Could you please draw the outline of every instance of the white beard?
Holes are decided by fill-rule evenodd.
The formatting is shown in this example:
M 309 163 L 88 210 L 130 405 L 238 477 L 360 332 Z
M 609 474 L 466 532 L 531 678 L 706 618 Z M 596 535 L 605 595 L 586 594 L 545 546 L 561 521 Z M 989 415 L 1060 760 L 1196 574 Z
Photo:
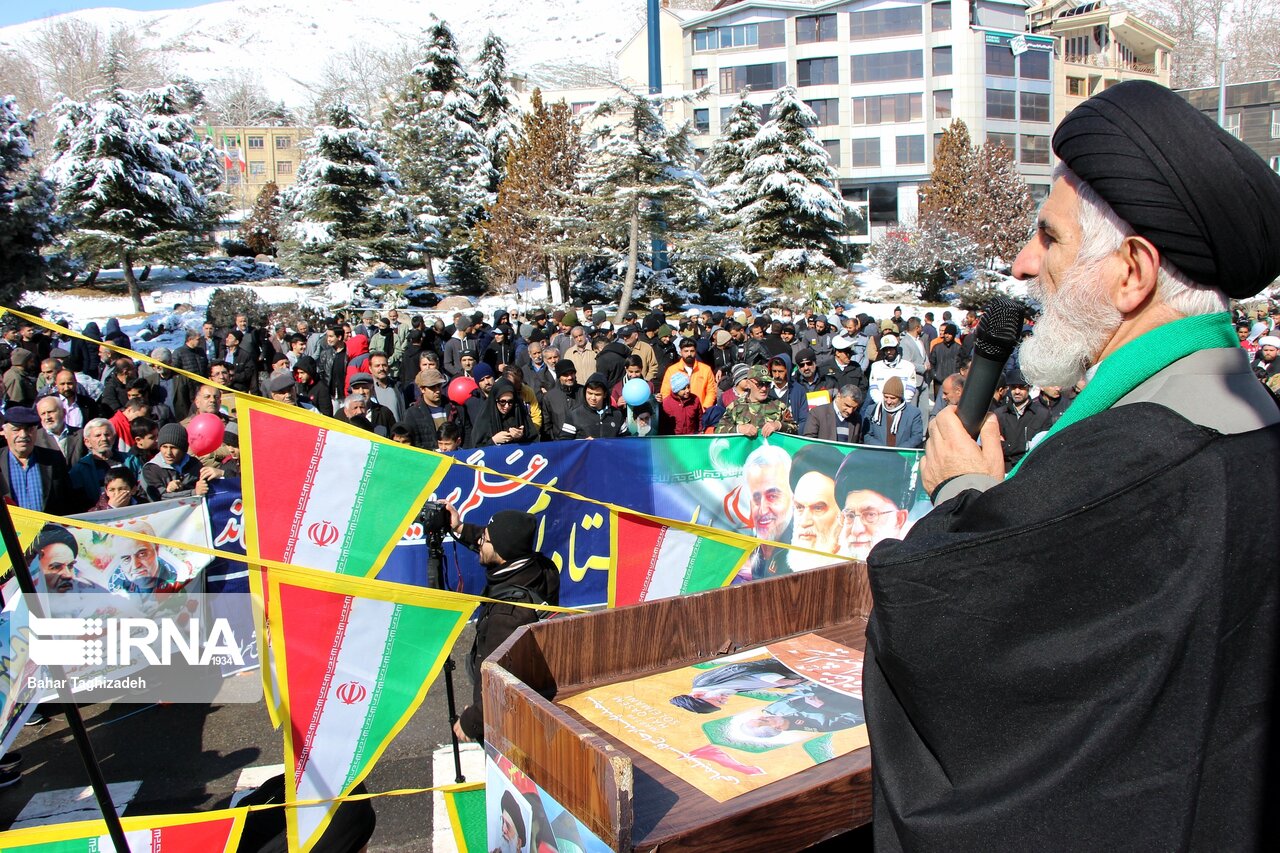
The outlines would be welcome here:
M 1022 343 L 1019 352 L 1019 366 L 1027 379 L 1035 385 L 1070 387 L 1080 380 L 1096 360 L 1122 320 L 1122 314 L 1107 301 L 1098 283 L 1098 274 L 1102 261 L 1077 263 L 1066 272 L 1056 293 L 1047 295 L 1038 277 L 1028 283 L 1028 293 L 1040 302 L 1044 309 L 1030 338 Z

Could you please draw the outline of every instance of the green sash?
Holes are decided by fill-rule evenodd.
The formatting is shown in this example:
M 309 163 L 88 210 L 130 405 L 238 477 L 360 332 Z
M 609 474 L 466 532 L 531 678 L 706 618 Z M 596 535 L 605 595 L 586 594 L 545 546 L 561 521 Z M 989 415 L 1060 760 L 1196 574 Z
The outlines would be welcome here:
M 1187 317 L 1159 326 L 1123 346 L 1102 361 L 1092 379 L 1058 420 L 1036 444 L 1038 446 L 1063 429 L 1109 408 L 1164 368 L 1191 354 L 1204 349 L 1238 347 L 1239 341 L 1227 312 Z M 1015 475 L 1031 451 L 1029 450 L 1010 471 L 1006 479 Z

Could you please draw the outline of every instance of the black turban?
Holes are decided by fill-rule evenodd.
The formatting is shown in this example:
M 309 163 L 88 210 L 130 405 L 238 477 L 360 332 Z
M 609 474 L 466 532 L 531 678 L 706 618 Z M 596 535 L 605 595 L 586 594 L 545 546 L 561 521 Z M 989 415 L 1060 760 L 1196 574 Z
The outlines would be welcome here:
M 1124 81 L 1094 96 L 1072 110 L 1055 131 L 1052 146 L 1057 156 L 1167 259 L 1193 281 L 1216 288 L 1239 300 L 1256 294 L 1280 274 L 1280 177 L 1253 151 L 1171 90 L 1147 81 Z

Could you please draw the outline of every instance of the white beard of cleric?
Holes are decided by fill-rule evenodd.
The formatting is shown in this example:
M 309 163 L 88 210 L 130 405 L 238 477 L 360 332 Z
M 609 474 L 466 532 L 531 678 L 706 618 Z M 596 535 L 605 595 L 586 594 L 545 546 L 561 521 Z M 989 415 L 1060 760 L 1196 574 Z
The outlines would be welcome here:
M 1104 262 L 1105 258 L 1093 261 L 1078 260 L 1063 276 L 1056 293 L 1048 294 L 1038 277 L 1028 282 L 1028 291 L 1044 308 L 1032 335 L 1020 345 L 1019 366 L 1027 379 L 1039 386 L 1071 386 L 1084 376 L 1123 319 L 1121 313 L 1110 304 L 1099 281 L 1098 274 Z

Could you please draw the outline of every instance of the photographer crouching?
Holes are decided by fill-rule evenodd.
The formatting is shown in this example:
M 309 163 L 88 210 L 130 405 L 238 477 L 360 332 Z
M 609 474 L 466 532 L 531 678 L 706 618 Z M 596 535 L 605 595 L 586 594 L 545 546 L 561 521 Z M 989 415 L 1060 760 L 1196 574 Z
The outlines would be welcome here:
M 450 519 L 450 528 L 455 539 L 478 554 L 480 563 L 486 574 L 486 585 L 482 596 L 502 602 L 559 605 L 559 576 L 557 568 L 551 560 L 535 550 L 538 523 L 536 517 L 528 513 L 512 510 L 503 510 L 495 513 L 485 527 L 464 523 L 453 505 L 445 503 Z M 474 683 L 473 703 L 461 712 L 453 729 L 460 740 L 482 742 L 484 724 L 480 664 L 520 626 L 538 621 L 539 615 L 536 609 L 512 604 L 486 603 L 478 608 L 474 642 L 467 659 L 467 670 Z

